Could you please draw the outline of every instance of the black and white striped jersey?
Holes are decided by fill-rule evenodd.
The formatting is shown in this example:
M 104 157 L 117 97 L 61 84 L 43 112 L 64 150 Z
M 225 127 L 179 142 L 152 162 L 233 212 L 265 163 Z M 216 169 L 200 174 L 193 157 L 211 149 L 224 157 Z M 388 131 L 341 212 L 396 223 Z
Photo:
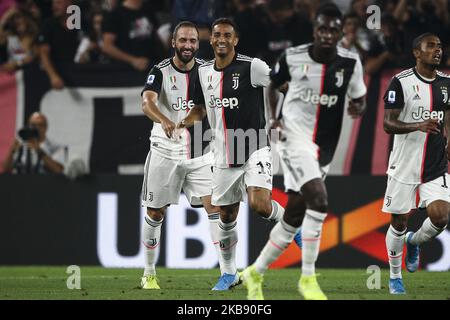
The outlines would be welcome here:
M 394 144 L 390 155 L 387 173 L 402 183 L 413 184 L 424 183 L 433 180 L 447 172 L 448 168 L 446 153 L 446 145 L 447 141 L 444 135 L 444 129 L 445 111 L 450 109 L 449 91 L 450 87 L 450 76 L 438 71 L 435 80 L 428 80 L 419 75 L 414 67 L 399 73 L 393 77 L 384 96 L 385 109 L 402 109 L 398 120 L 408 123 L 421 122 L 432 118 L 440 120 L 440 134 L 430 134 L 420 131 L 416 131 L 406 134 L 394 134 Z
M 346 96 L 352 99 L 361 98 L 366 94 L 366 87 L 363 80 L 363 69 L 358 55 L 342 48 L 338 47 L 336 59 L 328 64 L 322 64 L 315 61 L 311 58 L 312 43 L 286 49 L 271 72 L 271 80 L 277 87 L 288 81 L 289 88 L 282 106 L 282 116 L 284 123 L 283 135 L 287 138 L 281 145 L 288 149 L 302 150 L 311 153 L 319 162 L 321 166 L 326 166 L 331 162 L 336 149 L 340 134 L 345 106 Z
M 210 61 L 199 67 L 198 74 L 199 74 L 194 101 L 195 105 L 205 105 L 209 122 L 212 129 L 215 166 L 223 168 L 241 166 L 246 162 L 252 153 L 268 144 L 267 133 L 265 127 L 265 114 L 263 88 L 270 83 L 269 73 L 270 69 L 265 62 L 259 59 L 236 54 L 231 64 L 223 69 L 218 69 L 215 65 L 215 60 Z
M 157 107 L 165 116 L 176 124 L 186 117 L 186 115 L 194 105 L 192 98 L 193 97 L 198 76 L 198 67 L 205 62 L 196 58 L 194 66 L 190 71 L 185 71 L 178 69 L 171 58 L 164 60 L 152 68 L 148 76 L 143 91 L 151 90 L 159 94 Z M 210 127 L 206 119 L 201 123 L 199 123 L 190 128 L 174 133 L 176 137 L 171 139 L 167 138 L 166 134 L 159 123 L 154 123 L 150 138 L 152 150 L 155 150 L 165 157 L 173 159 L 190 159 L 203 155 L 209 144 L 209 139 L 203 139 L 205 131 Z

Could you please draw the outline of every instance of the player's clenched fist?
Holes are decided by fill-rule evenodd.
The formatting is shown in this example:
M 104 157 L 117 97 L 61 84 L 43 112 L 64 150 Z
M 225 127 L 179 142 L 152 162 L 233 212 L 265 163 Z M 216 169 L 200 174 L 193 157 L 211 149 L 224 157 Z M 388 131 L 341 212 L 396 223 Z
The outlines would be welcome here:
M 439 125 L 439 120 L 437 119 L 429 119 L 418 123 L 418 130 L 419 130 L 426 133 L 438 134 L 440 132 Z

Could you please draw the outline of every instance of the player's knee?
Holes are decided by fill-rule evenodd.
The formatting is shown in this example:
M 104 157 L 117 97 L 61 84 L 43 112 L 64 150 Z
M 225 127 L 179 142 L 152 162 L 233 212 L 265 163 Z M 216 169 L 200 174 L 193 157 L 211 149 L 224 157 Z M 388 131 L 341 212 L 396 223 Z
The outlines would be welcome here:
M 322 193 L 317 193 L 312 199 L 307 202 L 309 210 L 310 209 L 320 212 L 327 212 L 328 210 L 328 202 L 327 195 Z
M 147 208 L 147 215 L 152 219 L 156 221 L 159 221 L 163 219 L 165 214 L 165 207 L 163 208 L 156 209 L 154 208 Z
M 430 219 L 431 221 L 434 226 L 441 229 L 447 226 L 448 224 L 449 217 L 448 216 L 448 212 L 443 212 L 441 213 L 430 217 Z
M 220 220 L 225 223 L 230 223 L 236 220 L 237 218 L 240 203 L 239 203 L 231 205 L 223 206 L 220 207 Z

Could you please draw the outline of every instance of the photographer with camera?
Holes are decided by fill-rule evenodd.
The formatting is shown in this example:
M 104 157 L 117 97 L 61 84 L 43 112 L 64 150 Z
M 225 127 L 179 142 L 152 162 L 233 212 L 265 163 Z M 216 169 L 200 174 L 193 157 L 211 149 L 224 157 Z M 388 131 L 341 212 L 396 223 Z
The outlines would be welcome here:
M 63 164 L 65 159 L 65 148 L 49 140 L 46 135 L 48 125 L 46 117 L 42 113 L 36 112 L 30 116 L 28 123 L 28 127 L 19 130 L 18 135 L 12 145 L 4 163 L 4 172 L 20 174 L 43 173 L 49 173 L 62 174 L 64 170 Z

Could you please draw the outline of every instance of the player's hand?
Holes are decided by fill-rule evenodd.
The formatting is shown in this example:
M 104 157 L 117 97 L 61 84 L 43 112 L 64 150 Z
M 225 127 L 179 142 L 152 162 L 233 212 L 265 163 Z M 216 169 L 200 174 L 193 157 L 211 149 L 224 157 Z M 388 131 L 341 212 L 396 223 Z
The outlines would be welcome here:
M 148 68 L 149 64 L 149 60 L 147 58 L 141 57 L 137 57 L 132 60 L 132 66 L 136 69 L 140 71 L 144 71 Z
M 429 119 L 418 123 L 418 130 L 423 132 L 428 133 L 436 134 L 440 133 L 439 124 L 439 120 L 437 119 Z
M 165 133 L 168 138 L 172 138 L 173 136 L 174 131 L 176 128 L 176 127 L 175 123 L 169 120 L 165 120 L 161 122 L 162 129 L 163 129 Z
M 37 151 L 39 148 L 39 143 L 37 139 L 30 139 L 27 143 L 28 147 L 33 150 Z
M 51 86 L 53 89 L 60 90 L 64 88 L 65 84 L 61 77 L 60 77 L 57 75 L 50 77 Z
M 364 114 L 365 110 L 365 103 L 362 101 L 358 101 L 350 100 L 349 103 L 348 110 L 347 108 L 348 114 L 353 118 L 351 119 L 356 119 Z

